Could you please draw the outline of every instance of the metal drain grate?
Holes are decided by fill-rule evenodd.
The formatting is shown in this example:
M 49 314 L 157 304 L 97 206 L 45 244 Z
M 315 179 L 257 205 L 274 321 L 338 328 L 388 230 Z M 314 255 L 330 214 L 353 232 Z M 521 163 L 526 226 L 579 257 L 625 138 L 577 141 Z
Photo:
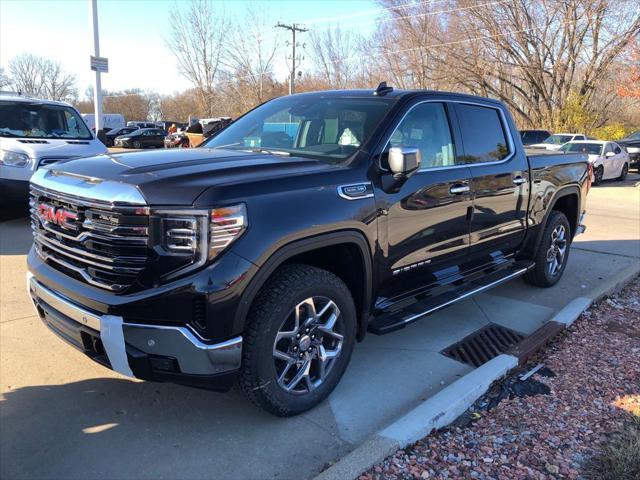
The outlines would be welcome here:
M 458 361 L 478 367 L 506 351 L 517 344 L 524 339 L 524 336 L 514 331 L 499 325 L 491 324 L 477 331 L 442 351 L 443 354 Z

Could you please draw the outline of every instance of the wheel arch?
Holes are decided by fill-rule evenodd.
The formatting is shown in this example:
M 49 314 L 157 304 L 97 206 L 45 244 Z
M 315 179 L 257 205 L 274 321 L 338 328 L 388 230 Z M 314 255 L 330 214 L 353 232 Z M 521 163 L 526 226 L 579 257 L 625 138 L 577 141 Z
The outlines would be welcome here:
M 366 331 L 372 297 L 373 279 L 372 254 L 364 235 L 354 230 L 345 230 L 296 240 L 281 247 L 266 260 L 249 283 L 242 297 L 234 318 L 234 331 L 244 331 L 251 306 L 260 291 L 277 269 L 283 265 L 293 263 L 307 264 L 322 268 L 335 274 L 344 281 L 353 296 L 358 318 L 357 340 L 362 340 Z M 337 258 L 332 255 L 338 254 Z

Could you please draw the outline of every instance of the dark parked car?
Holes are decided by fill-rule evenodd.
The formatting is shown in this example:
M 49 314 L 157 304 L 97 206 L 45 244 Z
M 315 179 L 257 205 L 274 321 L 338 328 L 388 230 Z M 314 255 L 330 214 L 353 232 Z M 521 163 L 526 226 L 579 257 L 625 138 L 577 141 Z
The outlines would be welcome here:
M 138 129 L 131 133 L 121 136 L 115 137 L 114 146 L 119 147 L 141 149 L 151 147 L 164 147 L 164 139 L 167 134 L 165 131 L 155 128 L 145 128 L 141 129 Z
M 551 135 L 551 133 L 545 130 L 521 130 L 520 134 L 523 145 L 527 146 L 529 145 L 541 143 Z
M 113 147 L 114 145 L 115 138 L 119 136 L 125 136 L 139 129 L 136 127 L 120 127 L 122 128 L 117 128 L 109 130 L 105 135 L 107 140 L 106 147 Z
M 640 170 L 640 131 L 636 131 L 625 138 L 621 140 L 617 141 L 617 143 L 625 148 L 629 155 L 630 167 Z
M 29 288 L 39 316 L 48 327 L 96 361 L 123 374 L 147 380 L 169 381 L 227 391 L 236 380 L 253 403 L 277 415 L 294 415 L 317 405 L 334 389 L 348 365 L 354 345 L 369 333 L 383 334 L 402 328 L 448 305 L 518 277 L 540 287 L 553 287 L 563 275 L 574 236 L 584 230 L 583 221 L 590 180 L 587 156 L 580 154 L 527 155 L 508 109 L 499 101 L 459 94 L 395 90 L 383 84 L 375 90 L 329 91 L 292 95 L 268 101 L 244 115 L 197 148 L 116 154 L 73 160 L 39 169 L 31 179 L 34 245 L 28 256 Z

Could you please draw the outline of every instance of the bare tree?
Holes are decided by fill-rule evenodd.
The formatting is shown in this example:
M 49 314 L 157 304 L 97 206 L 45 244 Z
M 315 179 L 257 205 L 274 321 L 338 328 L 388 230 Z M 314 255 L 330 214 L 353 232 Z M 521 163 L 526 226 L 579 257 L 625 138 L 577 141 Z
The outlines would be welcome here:
M 12 59 L 9 63 L 10 80 L 15 90 L 33 96 L 55 100 L 62 100 L 73 101 L 77 96 L 77 91 L 75 87 L 75 76 L 64 71 L 58 62 L 31 54 L 21 54 Z
M 214 110 L 213 100 L 216 90 L 216 84 L 220 71 L 223 50 L 229 28 L 229 24 L 222 13 L 216 10 L 211 0 L 190 0 L 189 3 L 181 3 L 171 10 L 171 28 L 167 43 L 169 48 L 177 60 L 180 73 L 191 82 L 198 95 L 202 110 L 212 115 Z
M 273 67 L 275 55 L 279 45 L 279 38 L 277 34 L 265 35 L 273 27 L 266 23 L 264 15 L 259 12 L 257 5 L 253 5 L 249 9 L 245 17 L 232 28 L 224 52 L 224 62 L 225 68 L 223 89 L 233 97 L 239 109 L 236 114 L 243 112 L 261 103 L 274 96 L 273 91 L 276 83 L 273 77 Z
M 10 87 L 11 85 L 11 81 L 9 77 L 5 72 L 4 68 L 0 66 L 0 89 L 4 89 Z
M 355 87 L 359 85 L 363 78 L 363 63 L 361 57 L 367 47 L 362 37 L 353 31 L 346 31 L 337 26 L 319 31 L 311 32 L 311 59 L 315 68 L 316 77 L 332 88 L 338 89 Z

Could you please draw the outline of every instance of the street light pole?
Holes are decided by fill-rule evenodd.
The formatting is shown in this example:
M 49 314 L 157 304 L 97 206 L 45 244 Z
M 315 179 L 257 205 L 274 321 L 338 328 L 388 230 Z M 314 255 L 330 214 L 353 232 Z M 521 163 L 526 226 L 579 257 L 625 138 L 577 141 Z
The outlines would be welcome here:
M 94 99 L 95 121 L 95 128 L 96 136 L 102 128 L 102 121 L 103 111 L 102 107 L 103 103 L 102 99 L 101 78 L 101 73 L 99 69 L 95 69 Z M 98 19 L 97 4 L 97 0 L 89 0 L 91 7 L 92 28 L 93 34 L 94 53 L 92 54 L 96 57 L 100 57 L 99 46 Z

